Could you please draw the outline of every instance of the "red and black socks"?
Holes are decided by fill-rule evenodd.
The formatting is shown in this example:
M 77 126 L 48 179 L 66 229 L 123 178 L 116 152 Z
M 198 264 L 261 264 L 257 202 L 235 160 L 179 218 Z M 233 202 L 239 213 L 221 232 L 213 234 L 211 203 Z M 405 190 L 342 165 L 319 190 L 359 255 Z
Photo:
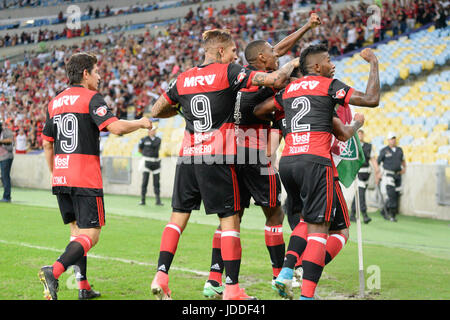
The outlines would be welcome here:
M 214 286 L 222 286 L 222 276 L 224 268 L 224 262 L 222 258 L 221 247 L 221 237 L 222 231 L 219 229 L 217 229 L 214 234 L 212 245 L 212 249 L 211 264 L 209 276 L 208 281 Z
M 225 285 L 234 285 L 239 283 L 239 275 L 241 260 L 242 251 L 239 231 L 233 230 L 222 230 L 221 239 L 221 249 L 222 257 L 224 264 L 226 278 Z
M 332 261 L 342 249 L 345 245 L 347 241 L 347 238 L 342 234 L 330 234 L 328 238 L 326 246 L 326 250 L 325 265 Z
M 283 266 L 285 251 L 285 244 L 283 236 L 282 225 L 270 226 L 265 225 L 265 241 L 271 260 L 273 273 L 273 277 L 276 278 L 281 270 Z
M 53 265 L 53 275 L 57 280 L 60 276 L 68 267 L 77 263 L 79 259 L 83 257 L 89 251 L 92 246 L 92 241 L 89 236 L 85 235 L 79 235 L 73 240 L 68 244 L 64 252 L 56 261 Z
M 177 249 L 177 247 L 182 231 L 180 227 L 174 223 L 168 223 L 163 231 L 160 248 L 160 252 L 158 261 L 157 270 L 168 274 L 173 258 Z
M 302 285 L 301 296 L 308 298 L 313 298 L 314 296 L 315 290 L 320 278 L 325 264 L 325 260 L 327 239 L 328 235 L 325 233 L 309 233 L 307 240 L 307 245 L 303 257 L 302 265 L 303 267 L 303 280 Z
M 296 266 L 298 261 L 302 255 L 307 245 L 307 225 L 304 221 L 300 221 L 294 229 L 291 235 L 283 264 L 283 268 L 287 268 L 294 269 L 294 266 Z

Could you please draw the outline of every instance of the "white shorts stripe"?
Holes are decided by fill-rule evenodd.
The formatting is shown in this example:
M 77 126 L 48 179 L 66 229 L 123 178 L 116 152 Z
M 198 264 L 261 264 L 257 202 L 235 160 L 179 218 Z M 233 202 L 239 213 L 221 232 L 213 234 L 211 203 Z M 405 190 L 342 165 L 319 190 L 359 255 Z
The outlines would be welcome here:
M 308 236 L 307 240 L 310 241 L 310 240 L 314 240 L 319 242 L 325 245 L 326 245 L 327 241 L 328 240 L 320 237 L 310 236 Z
M 171 223 L 168 224 L 165 226 L 171 228 L 175 230 L 181 235 L 181 230 L 177 225 L 173 224 L 169 224 Z

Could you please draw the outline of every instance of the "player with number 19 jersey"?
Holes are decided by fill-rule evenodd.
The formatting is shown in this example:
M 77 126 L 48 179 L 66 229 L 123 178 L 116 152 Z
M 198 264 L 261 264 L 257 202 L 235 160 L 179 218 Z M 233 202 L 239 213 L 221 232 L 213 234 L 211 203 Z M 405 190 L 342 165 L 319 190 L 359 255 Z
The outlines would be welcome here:
M 43 139 L 54 142 L 54 155 L 52 185 L 53 194 L 68 194 L 82 196 L 103 197 L 103 187 L 99 155 L 99 132 L 111 123 L 118 120 L 108 107 L 102 96 L 98 92 L 90 90 L 78 85 L 74 85 L 64 90 L 51 100 L 47 109 L 47 119 L 43 131 Z

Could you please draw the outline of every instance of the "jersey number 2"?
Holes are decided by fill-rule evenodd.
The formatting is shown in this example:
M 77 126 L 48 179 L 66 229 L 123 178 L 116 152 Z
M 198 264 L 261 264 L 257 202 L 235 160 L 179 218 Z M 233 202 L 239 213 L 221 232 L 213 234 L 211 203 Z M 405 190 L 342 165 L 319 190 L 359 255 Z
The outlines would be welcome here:
M 302 124 L 300 123 L 302 118 L 311 111 L 311 108 L 309 99 L 305 97 L 298 97 L 293 101 L 292 105 L 292 109 L 296 109 L 300 107 L 300 109 L 291 120 L 291 132 L 301 132 L 310 131 L 310 124 Z

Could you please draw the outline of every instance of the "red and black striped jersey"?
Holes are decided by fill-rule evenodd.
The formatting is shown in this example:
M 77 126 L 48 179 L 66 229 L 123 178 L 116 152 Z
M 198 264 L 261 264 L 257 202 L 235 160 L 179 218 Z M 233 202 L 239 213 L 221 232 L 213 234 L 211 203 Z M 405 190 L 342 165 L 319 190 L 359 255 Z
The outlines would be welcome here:
M 164 94 L 165 98 L 173 105 L 179 103 L 186 122 L 186 128 L 179 156 L 188 158 L 199 157 L 198 163 L 211 162 L 205 159 L 217 159 L 218 155 L 222 160 L 233 161 L 236 154 L 235 128 L 233 115 L 237 92 L 241 89 L 250 87 L 255 72 L 236 64 L 224 64 L 215 63 L 192 68 L 180 74 Z
M 316 162 L 330 166 L 332 165 L 331 158 L 332 120 L 335 111 L 335 105 L 347 105 L 354 89 L 350 87 L 338 80 L 314 75 L 308 75 L 290 83 L 287 87 L 275 95 L 275 105 L 279 111 L 284 111 L 285 121 L 285 130 L 284 134 L 285 142 L 285 147 L 281 156 L 301 156 L 305 160 Z
M 242 89 L 237 93 L 234 116 L 236 127 L 237 148 L 249 148 L 253 149 L 266 150 L 267 144 L 268 131 L 270 128 L 270 121 L 265 121 L 256 117 L 253 112 L 256 105 L 271 97 L 276 93 L 275 89 L 268 87 L 251 86 L 251 87 Z M 251 70 L 257 71 L 257 69 L 252 66 L 246 67 Z
M 43 139 L 54 142 L 54 158 L 52 184 L 53 193 L 68 193 L 80 195 L 99 196 L 103 195 L 103 188 L 99 155 L 99 134 L 101 130 L 105 130 L 106 126 L 118 119 L 113 114 L 102 97 L 98 92 L 87 89 L 81 86 L 73 86 L 66 89 L 53 98 L 48 105 L 46 121 L 42 135 Z

